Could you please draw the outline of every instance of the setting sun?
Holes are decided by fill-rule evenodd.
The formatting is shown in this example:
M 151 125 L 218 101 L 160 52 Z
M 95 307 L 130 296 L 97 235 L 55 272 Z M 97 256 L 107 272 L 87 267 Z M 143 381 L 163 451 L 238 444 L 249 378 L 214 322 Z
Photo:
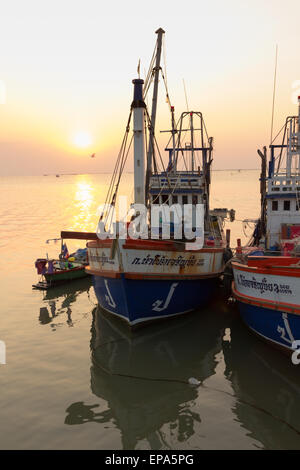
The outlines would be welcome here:
M 81 131 L 83 132 L 77 132 L 79 133 L 75 134 L 73 141 L 76 146 L 81 148 L 85 148 L 91 145 L 92 141 L 92 139 L 89 133 L 85 132 Z

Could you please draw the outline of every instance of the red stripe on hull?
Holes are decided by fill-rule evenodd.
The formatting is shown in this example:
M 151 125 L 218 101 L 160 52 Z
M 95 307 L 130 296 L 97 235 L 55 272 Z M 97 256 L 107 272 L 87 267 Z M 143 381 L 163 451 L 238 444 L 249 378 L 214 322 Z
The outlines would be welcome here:
M 125 278 L 132 279 L 170 279 L 191 280 L 200 279 L 198 280 L 211 278 L 218 277 L 221 275 L 222 271 L 218 272 L 212 273 L 194 274 L 196 275 L 189 274 L 185 275 L 177 274 L 158 274 L 160 273 L 154 274 L 149 274 L 149 275 L 145 273 L 141 274 L 142 273 L 125 273 Z
M 121 277 L 121 273 L 117 271 L 118 272 L 106 270 L 98 270 L 94 269 L 89 266 L 88 265 L 85 269 L 86 273 L 91 275 L 95 275 L 103 277 L 114 278 L 119 278 Z
M 242 271 L 246 271 L 252 273 L 257 273 L 265 275 L 267 274 L 271 275 L 284 276 L 294 277 L 296 278 L 300 277 L 300 265 L 294 266 L 288 266 L 278 267 L 273 265 L 263 266 L 265 267 L 257 266 L 252 266 L 244 265 L 240 263 L 236 262 L 232 262 L 232 266 L 236 269 Z
M 92 241 L 87 243 L 87 247 L 90 248 L 107 248 L 111 247 L 113 239 L 108 239 L 102 240 L 98 239 L 94 241 Z
M 299 257 L 283 256 L 249 256 L 247 262 L 248 260 L 248 266 L 251 267 L 251 266 L 256 267 L 263 267 L 270 268 L 274 266 L 277 267 L 284 267 L 289 266 L 295 268 L 292 265 L 299 263 L 300 259 Z
M 137 240 L 127 239 L 122 247 L 125 249 L 130 249 L 152 251 L 171 251 L 191 253 L 220 253 L 224 251 L 224 246 L 218 247 L 205 247 L 199 250 L 185 250 L 185 243 L 177 243 L 173 241 L 149 240 Z M 88 248 L 108 248 L 112 246 L 113 239 L 108 239 L 104 240 L 100 240 L 88 242 L 87 245 Z
M 120 278 L 122 273 L 126 279 L 154 279 L 159 280 L 157 279 L 167 280 L 171 279 L 188 280 L 215 278 L 220 276 L 222 273 L 222 271 L 212 273 L 194 274 L 196 275 L 190 274 L 185 275 L 179 274 L 169 274 L 161 273 L 163 274 L 158 273 L 148 274 L 147 273 L 127 272 L 123 273 L 119 271 L 115 272 L 115 271 L 104 270 L 94 269 L 88 266 L 85 269 L 87 273 L 93 275 L 102 277 L 115 278 Z

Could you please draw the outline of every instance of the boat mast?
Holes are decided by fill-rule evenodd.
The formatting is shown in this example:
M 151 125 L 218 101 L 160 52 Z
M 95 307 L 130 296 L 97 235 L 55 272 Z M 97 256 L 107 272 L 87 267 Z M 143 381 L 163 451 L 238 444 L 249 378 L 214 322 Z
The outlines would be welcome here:
M 156 117 L 157 103 L 158 90 L 158 86 L 160 67 L 161 52 L 162 46 L 162 38 L 165 31 L 160 27 L 156 32 L 157 36 L 156 59 L 156 63 L 154 69 L 154 83 L 152 103 L 150 130 L 149 147 L 148 146 L 147 160 L 146 183 L 145 191 L 146 201 L 148 198 L 149 186 L 150 178 L 152 171 L 152 162 L 154 150 L 154 134 Z
M 267 151 L 266 147 L 263 147 L 263 152 L 259 149 L 257 150 L 258 154 L 261 158 L 261 168 L 260 183 L 261 205 L 261 215 L 260 224 L 261 236 L 265 237 L 266 233 L 266 219 L 267 205 L 266 192 L 267 170 Z

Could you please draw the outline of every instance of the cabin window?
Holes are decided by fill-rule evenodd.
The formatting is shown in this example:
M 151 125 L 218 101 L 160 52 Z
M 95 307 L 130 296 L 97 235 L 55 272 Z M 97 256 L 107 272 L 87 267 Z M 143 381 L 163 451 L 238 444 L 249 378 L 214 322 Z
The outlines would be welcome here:
M 192 204 L 196 205 L 198 202 L 198 196 L 197 195 L 193 195 L 192 198 Z
M 173 195 L 172 198 L 172 204 L 177 204 L 178 202 L 178 196 L 177 195 Z
M 300 205 L 298 201 L 296 201 L 296 211 L 299 211 Z
M 278 209 L 278 201 L 272 201 L 272 211 L 277 211 Z
M 184 204 L 188 204 L 188 196 L 187 195 L 183 195 L 182 198 L 182 202 L 183 206 Z
M 162 195 L 162 204 L 166 204 L 168 201 L 168 195 Z
M 152 204 L 159 204 L 159 196 L 157 195 L 153 195 L 152 198 Z
M 286 201 L 285 199 L 284 204 L 284 209 L 285 211 L 289 211 L 290 209 L 290 201 Z

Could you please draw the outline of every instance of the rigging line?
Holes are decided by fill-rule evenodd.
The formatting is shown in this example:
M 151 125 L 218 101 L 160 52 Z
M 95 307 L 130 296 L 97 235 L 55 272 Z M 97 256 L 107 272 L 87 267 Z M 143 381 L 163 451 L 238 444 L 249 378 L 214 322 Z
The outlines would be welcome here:
M 185 140 L 186 135 L 188 131 L 182 131 L 182 126 L 181 124 L 181 128 L 178 134 L 177 147 L 180 148 L 181 148 L 182 144 L 181 142 L 184 142 Z M 183 159 L 184 165 L 185 170 L 188 172 L 188 169 L 186 160 L 185 155 L 183 150 L 180 150 L 179 152 L 177 151 L 176 161 L 176 165 L 177 165 L 178 159 L 178 154 L 180 151 L 181 155 L 182 159 Z M 181 133 L 184 132 L 183 138 L 181 140 Z
M 172 190 L 169 178 L 168 172 L 166 172 L 158 146 L 157 142 L 154 135 L 154 141 L 158 151 L 162 165 L 163 169 L 166 174 L 168 184 L 170 191 L 171 191 L 169 196 L 168 197 L 167 202 L 169 202 L 171 197 L 173 194 L 175 190 L 176 186 Z M 176 212 L 178 219 L 179 217 L 179 213 L 178 215 L 177 206 L 176 208 Z M 161 189 L 159 194 L 158 197 L 162 192 L 163 189 L 165 189 L 161 187 L 160 189 Z M 178 174 L 177 181 L 178 182 L 179 180 L 179 176 Z
M 157 52 L 157 47 L 158 39 L 155 44 L 155 45 L 152 57 L 150 63 L 149 69 L 148 70 L 147 79 L 149 80 L 151 76 L 153 73 L 153 67 L 154 65 Z
M 285 123 L 282 127 L 277 135 L 273 141 L 274 141 L 281 132 L 284 127 L 284 131 L 282 141 L 282 145 L 284 145 L 285 139 L 285 137 L 288 141 L 288 136 L 286 137 L 286 133 L 287 133 L 288 124 L 292 125 L 292 122 L 293 118 L 292 117 L 288 118 L 287 118 Z M 279 157 L 276 158 L 279 158 L 277 168 L 277 173 L 279 172 L 282 156 L 283 150 L 283 146 L 280 151 Z M 287 148 L 286 151 L 287 153 Z
M 126 134 L 126 141 L 124 147 L 123 157 L 121 162 L 119 174 L 119 178 L 117 184 L 117 189 L 120 182 L 121 177 L 124 169 L 128 154 L 129 150 L 130 149 L 133 137 L 133 135 L 132 134 L 131 138 L 127 152 L 125 159 L 124 158 L 126 147 L 127 142 L 129 133 L 129 124 L 127 128 L 128 130 Z M 129 123 L 131 117 L 132 111 L 131 111 L 129 119 Z
M 182 146 L 181 142 L 180 142 L 182 130 L 183 121 L 183 117 L 181 116 L 178 122 L 180 121 L 180 128 L 178 132 L 177 145 L 178 148 L 181 148 Z M 185 158 L 184 153 L 182 150 L 180 151 L 184 162 L 184 164 L 186 171 L 188 171 L 187 164 Z M 175 160 L 176 167 L 177 167 L 178 157 L 179 151 L 177 151 L 175 157 L 174 156 Z M 186 134 L 187 130 L 185 133 L 183 139 L 184 141 Z
M 119 179 L 117 185 L 116 191 L 115 192 L 115 196 L 116 196 L 119 188 L 119 185 L 124 168 L 130 151 L 133 139 L 133 135 L 132 135 L 127 149 L 125 157 L 123 159 L 122 165 L 122 169 L 120 169 Z M 114 214 L 114 210 L 113 209 L 115 206 L 116 197 L 115 198 L 114 202 L 110 208 L 110 219 L 109 228 L 112 224 L 113 220 L 112 218 Z M 106 222 L 107 223 L 108 221 L 108 216 Z
M 166 83 L 167 81 L 167 75 L 166 58 L 166 52 L 165 39 L 165 35 L 163 35 L 162 42 L 163 55 L 164 63 L 164 74 L 166 78 Z
M 129 131 L 129 124 L 131 116 L 131 111 L 130 113 L 128 123 L 125 134 L 124 134 L 120 150 L 118 156 L 117 160 L 113 173 L 110 183 L 108 192 L 106 197 L 105 204 L 107 204 L 108 200 L 110 200 L 115 182 L 115 181 L 119 166 L 123 151 L 124 151 L 124 145 L 126 145 L 127 136 Z
M 152 134 L 153 140 L 154 141 L 157 148 L 158 153 L 160 157 L 161 162 L 163 170 L 166 172 L 161 156 L 157 142 L 155 135 L 153 130 L 152 130 Z M 148 112 L 147 107 L 146 110 L 146 115 L 148 122 L 148 128 L 151 129 L 153 129 L 151 123 L 151 119 Z M 167 178 L 168 180 L 168 175 Z
M 276 85 L 277 67 L 278 49 L 278 45 L 276 44 L 275 63 L 274 78 L 273 91 L 272 110 L 271 126 L 270 139 L 270 143 L 272 143 L 273 130 L 274 112 L 275 101 Z
M 275 141 L 282 131 L 286 126 L 288 123 L 289 122 L 291 121 L 293 117 L 292 116 L 287 118 L 285 123 L 283 125 L 279 131 L 273 139 L 271 143 L 271 144 Z
M 168 176 L 168 172 L 165 170 L 164 165 L 162 161 L 161 155 L 159 150 L 157 142 L 154 135 L 154 137 L 156 146 L 162 163 L 162 170 L 167 174 L 167 178 L 169 189 L 173 191 L 171 193 L 169 196 L 167 201 L 171 200 L 170 199 L 170 196 L 173 195 L 174 192 L 178 184 L 179 180 L 179 173 L 177 176 L 176 183 L 174 186 L 173 190 L 172 190 Z M 160 190 L 156 197 L 152 200 L 152 204 L 153 202 L 158 200 L 160 195 L 162 194 L 162 190 L 165 189 L 160 185 Z M 148 114 L 148 118 L 150 121 L 150 118 Z M 160 180 L 159 181 L 159 185 L 160 183 L 161 184 Z M 156 160 L 155 163 L 156 165 Z M 170 143 L 170 140 L 169 141 Z
M 175 147 L 181 148 L 180 147 L 180 135 L 182 131 L 178 130 L 178 125 L 180 121 L 181 123 L 181 116 L 176 123 L 175 121 L 175 123 L 174 127 L 177 134 L 177 142 L 175 142 Z M 182 150 L 180 151 L 184 162 L 184 166 L 186 170 L 187 171 L 188 171 L 186 161 L 184 156 L 184 152 Z M 177 153 L 174 154 L 174 161 L 175 165 L 177 165 L 178 157 L 178 150 Z M 167 147 L 168 147 L 171 141 L 172 137 L 172 134 L 167 143 Z M 183 140 L 185 139 L 186 133 L 187 132 L 186 130 L 183 139 Z M 182 124 L 181 127 L 182 129 Z
M 203 125 L 205 132 L 207 140 L 209 139 L 208 133 L 207 130 L 204 119 L 202 118 Z
M 118 170 L 122 156 L 124 145 L 126 145 L 126 134 L 123 139 L 122 145 L 118 157 L 114 170 L 111 180 L 108 192 L 106 198 L 105 202 L 105 206 L 107 206 L 109 200 L 110 202 L 114 196 L 113 192 L 116 179 Z M 101 221 L 102 219 L 102 215 L 100 219 Z
M 124 153 L 125 153 L 128 136 L 130 128 L 130 124 L 132 112 L 131 109 L 129 116 L 127 124 L 125 133 L 122 141 L 121 148 L 119 152 L 117 160 L 111 180 L 108 192 L 106 198 L 104 208 L 106 209 L 109 200 L 114 205 L 117 189 L 118 191 L 118 182 L 116 186 L 115 185 L 117 175 L 119 169 L 119 181 L 123 170 L 122 163 L 124 157 Z M 105 225 L 110 215 L 110 207 L 105 217 Z M 99 220 L 102 220 L 104 214 L 102 214 Z M 114 189 L 115 186 L 115 191 Z
M 157 47 L 157 41 L 156 43 L 153 54 L 148 71 L 147 77 L 146 77 L 144 85 L 144 89 L 143 94 L 145 100 L 151 84 L 153 80 L 154 72 L 154 67 L 156 55 Z
M 132 143 L 133 139 L 133 135 L 132 134 L 130 141 L 130 142 L 125 155 L 125 148 L 124 151 L 123 158 L 121 163 L 119 175 L 118 181 L 116 185 L 116 189 L 114 193 L 114 198 L 113 202 L 110 207 L 110 223 L 109 225 L 110 227 L 112 223 L 112 219 L 114 212 L 113 208 L 115 207 L 116 198 L 119 187 L 119 185 L 128 156 Z M 106 222 L 107 224 L 108 220 L 109 217 L 108 216 Z
M 147 75 L 145 79 L 145 85 L 147 84 L 151 76 L 153 71 L 153 67 L 156 54 L 157 46 L 157 40 L 156 42 L 152 56 L 150 62 Z
M 148 94 L 148 92 L 153 81 L 153 74 L 154 64 L 155 63 L 151 64 L 151 73 L 149 77 L 145 82 L 143 90 L 144 100 L 145 100 Z
M 170 111 L 171 109 L 171 105 L 168 89 L 166 80 L 162 70 L 161 71 L 161 72 L 163 80 L 165 87 L 167 102 L 169 106 Z
M 188 112 L 189 110 L 189 108 L 187 96 L 185 83 L 184 79 L 182 79 L 183 81 L 184 90 L 186 103 L 187 109 Z
M 128 146 L 126 154 L 122 161 L 122 168 L 121 166 L 118 180 L 116 190 L 117 192 L 120 183 L 121 177 L 125 167 L 127 160 L 128 156 L 132 143 L 133 139 L 133 135 L 132 134 L 129 145 Z

